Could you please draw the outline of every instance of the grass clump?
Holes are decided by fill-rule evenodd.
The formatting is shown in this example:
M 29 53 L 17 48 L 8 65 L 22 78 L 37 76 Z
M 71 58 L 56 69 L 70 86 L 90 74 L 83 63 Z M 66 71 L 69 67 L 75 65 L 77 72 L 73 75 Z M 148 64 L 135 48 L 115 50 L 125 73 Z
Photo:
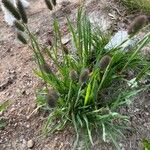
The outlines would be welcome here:
M 44 48 L 46 54 L 55 67 L 56 73 L 50 68 L 47 61 L 42 53 L 43 49 L 34 34 L 30 32 L 29 28 L 23 21 L 21 22 L 25 29 L 23 33 L 27 35 L 30 42 L 29 44 L 33 51 L 38 68 L 34 69 L 34 73 L 44 81 L 46 85 L 43 89 L 37 91 L 36 95 L 37 99 L 38 108 L 44 108 L 49 114 L 46 119 L 43 130 L 45 134 L 63 129 L 68 124 L 74 127 L 76 134 L 76 139 L 72 148 L 74 149 L 77 147 L 79 140 L 83 135 L 88 136 L 88 140 L 86 140 L 86 144 L 89 142 L 94 145 L 93 136 L 95 132 L 99 133 L 104 141 L 111 140 L 119 150 L 117 142 L 117 138 L 123 134 L 121 129 L 126 128 L 126 124 L 129 120 L 128 117 L 118 112 L 119 108 L 129 102 L 130 98 L 134 96 L 139 92 L 149 87 L 140 85 L 140 79 L 150 70 L 150 62 L 141 55 L 141 50 L 150 40 L 150 32 L 144 38 L 139 41 L 135 47 L 128 51 L 124 51 L 119 47 L 108 51 L 104 48 L 108 41 L 105 35 L 99 30 L 94 30 L 91 25 L 88 19 L 80 8 L 77 15 L 77 21 L 76 26 L 72 24 L 68 17 L 67 20 L 68 29 L 72 36 L 72 47 L 67 49 L 67 46 L 62 44 L 60 27 L 55 17 L 53 23 L 54 39 L 52 43 L 50 40 L 50 46 Z M 135 77 L 129 80 L 126 75 L 130 71 L 134 72 Z M 27 43 L 19 34 L 19 39 L 25 44 Z M 51 11 L 50 1 L 46 1 L 47 6 Z M 55 7 L 55 1 L 51 1 L 53 2 L 52 6 Z
M 122 0 L 121 2 L 127 6 L 130 10 L 141 10 L 145 12 L 150 12 L 150 0 Z

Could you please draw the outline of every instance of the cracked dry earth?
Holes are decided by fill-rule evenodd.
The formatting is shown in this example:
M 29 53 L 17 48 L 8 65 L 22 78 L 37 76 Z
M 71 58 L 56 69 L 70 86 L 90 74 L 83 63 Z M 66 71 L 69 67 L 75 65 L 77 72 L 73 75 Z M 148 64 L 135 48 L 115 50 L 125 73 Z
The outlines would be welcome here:
M 36 106 L 34 101 L 35 97 L 34 93 L 37 87 L 44 85 L 39 79 L 34 76 L 32 70 L 35 66 L 30 48 L 19 43 L 16 39 L 15 30 L 13 27 L 9 27 L 4 23 L 2 11 L 0 11 L 0 102 L 6 100 L 10 100 L 11 104 L 7 110 L 1 114 L 6 120 L 6 127 L 2 130 L 0 130 L 0 150 L 28 150 L 29 145 L 30 143 L 34 150 L 70 150 L 75 136 L 74 132 L 69 128 L 66 130 L 44 137 L 41 134 L 42 124 L 44 119 L 43 115 L 37 113 L 29 118 L 29 116 L 35 108 Z M 29 25 L 32 31 L 38 35 L 41 43 L 46 43 L 47 39 L 52 35 L 52 31 L 51 27 L 52 23 L 52 16 L 54 12 L 60 23 L 62 34 L 65 40 L 67 36 L 67 30 L 65 18 L 65 15 L 70 16 L 72 21 L 75 21 L 75 16 L 78 5 L 79 7 L 79 2 L 75 0 L 73 1 L 65 1 L 59 0 L 57 8 L 53 12 L 49 12 L 44 4 L 43 0 L 32 0 L 30 7 L 26 10 L 29 17 Z M 126 113 L 131 117 L 132 125 L 134 132 L 129 131 L 125 131 L 125 139 L 120 139 L 120 147 L 124 150 L 141 150 L 141 139 L 144 138 L 150 139 L 150 93 L 146 92 L 136 97 L 128 110 L 122 110 Z M 114 0 L 87 0 L 84 5 L 92 23 L 101 25 L 103 30 L 111 30 L 115 31 L 122 28 L 126 28 L 126 27 L 135 15 L 128 15 L 122 6 Z M 105 143 L 95 139 L 94 146 L 90 149 L 101 150 L 116 150 L 111 144 Z M 80 145 L 78 149 L 82 149 Z

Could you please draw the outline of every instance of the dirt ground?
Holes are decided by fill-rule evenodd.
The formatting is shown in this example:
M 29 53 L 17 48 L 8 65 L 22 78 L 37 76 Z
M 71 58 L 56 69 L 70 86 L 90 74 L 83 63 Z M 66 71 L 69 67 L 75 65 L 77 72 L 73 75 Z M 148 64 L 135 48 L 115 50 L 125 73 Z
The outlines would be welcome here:
M 36 88 L 43 84 L 38 78 L 34 76 L 32 70 L 35 66 L 32 55 L 32 51 L 28 47 L 21 44 L 16 40 L 15 29 L 12 27 L 8 27 L 3 20 L 3 15 L 1 10 L 0 13 L 0 102 L 7 100 L 11 100 L 11 105 L 2 115 L 6 120 L 7 125 L 4 130 L 0 130 L 0 150 L 27 150 L 27 140 L 34 140 L 34 150 L 70 150 L 74 137 L 74 132 L 69 128 L 63 131 L 44 137 L 41 134 L 43 120 L 43 116 L 39 114 L 35 114 L 29 118 L 29 116 L 36 106 L 34 100 L 36 95 L 34 95 Z M 67 31 L 65 16 L 66 15 L 70 16 L 72 21 L 75 21 L 75 16 L 78 5 L 77 1 L 65 2 L 62 0 L 58 0 L 58 5 L 53 12 L 49 12 L 44 3 L 43 0 L 32 0 L 30 7 L 26 10 L 29 17 L 29 25 L 32 31 L 37 34 L 40 38 L 41 43 L 45 43 L 52 33 L 52 16 L 54 12 L 60 23 L 62 33 L 65 39 Z M 136 97 L 130 107 L 126 111 L 129 115 L 131 119 L 131 125 L 135 132 L 126 131 L 125 136 L 126 138 L 120 141 L 121 150 L 141 150 L 141 139 L 145 138 L 150 139 L 150 93 L 146 92 Z M 92 23 L 99 23 L 103 26 L 104 30 L 111 30 L 115 31 L 122 28 L 126 29 L 129 23 L 137 14 L 130 14 L 126 12 L 125 8 L 114 0 L 86 0 L 85 6 Z M 101 150 L 116 150 L 112 146 L 95 140 L 94 146 L 90 149 Z M 103 21 L 107 21 L 104 24 Z

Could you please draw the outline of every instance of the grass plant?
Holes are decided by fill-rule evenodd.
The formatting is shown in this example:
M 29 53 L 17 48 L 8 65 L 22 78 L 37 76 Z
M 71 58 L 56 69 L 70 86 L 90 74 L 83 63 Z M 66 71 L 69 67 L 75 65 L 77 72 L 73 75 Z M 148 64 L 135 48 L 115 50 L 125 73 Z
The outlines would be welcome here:
M 109 38 L 98 29 L 93 29 L 91 24 L 81 7 L 77 13 L 76 24 L 75 26 L 68 17 L 66 17 L 68 30 L 72 37 L 71 48 L 68 48 L 67 45 L 63 45 L 60 27 L 56 18 L 53 19 L 54 42 L 50 42 L 52 46 L 43 48 L 49 60 L 48 60 L 54 64 L 56 72 L 54 72 L 48 64 L 49 63 L 42 53 L 43 49 L 37 39 L 37 38 L 29 29 L 26 21 L 22 20 L 18 20 L 16 24 L 17 28 L 21 33 L 18 37 L 20 41 L 24 44 L 28 43 L 31 48 L 36 59 L 37 68 L 33 69 L 35 74 L 45 82 L 46 86 L 41 89 L 37 89 L 36 96 L 37 107 L 45 109 L 50 114 L 46 117 L 43 129 L 45 134 L 64 129 L 68 125 L 73 126 L 76 134 L 76 139 L 71 149 L 76 149 L 80 138 L 84 135 L 86 137 L 86 144 L 89 140 L 92 145 L 94 145 L 93 138 L 95 131 L 99 134 L 101 139 L 105 142 L 110 139 L 115 145 L 118 150 L 119 148 L 117 138 L 123 135 L 122 129 L 127 128 L 126 123 L 129 122 L 129 116 L 122 115 L 118 110 L 120 107 L 125 105 L 138 93 L 148 88 L 148 85 L 141 85 L 140 81 L 150 69 L 150 61 L 143 56 L 141 52 L 142 48 L 150 41 L 150 32 L 146 35 L 131 49 L 127 51 L 123 51 L 120 47 L 115 48 L 108 51 L 104 48 L 107 43 Z M 47 0 L 46 3 L 49 9 L 53 11 L 54 4 Z M 134 72 L 134 78 L 130 79 L 128 76 L 129 71 Z M 14 12 L 22 13 L 18 10 Z

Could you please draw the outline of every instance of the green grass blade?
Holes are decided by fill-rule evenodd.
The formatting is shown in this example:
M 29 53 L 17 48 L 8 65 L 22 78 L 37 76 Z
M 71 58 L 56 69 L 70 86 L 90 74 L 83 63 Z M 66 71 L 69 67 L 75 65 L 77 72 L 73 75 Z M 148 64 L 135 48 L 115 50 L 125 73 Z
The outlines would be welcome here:
M 1 103 L 0 104 L 0 112 L 4 110 L 10 105 L 10 101 L 8 100 L 5 101 Z
M 146 73 L 146 72 L 150 70 L 150 63 L 146 65 L 139 73 L 136 77 L 136 81 L 139 81 Z
M 84 114 L 83 117 L 85 121 L 86 125 L 89 138 L 92 145 L 94 145 L 92 137 L 90 128 L 89 127 L 89 123 L 87 118 Z
M 84 106 L 88 103 L 91 92 L 91 83 L 89 83 L 87 87 L 85 98 L 84 102 Z
M 106 129 L 104 123 L 102 123 L 103 135 L 103 141 L 106 142 Z
M 82 127 L 83 127 L 83 123 L 82 120 L 78 114 L 77 115 L 77 119 L 79 123 L 81 126 Z
M 116 148 L 116 150 L 121 150 L 118 144 L 111 133 L 110 132 L 110 137 L 112 140 L 112 141 L 114 144 Z
M 75 44 L 76 49 L 78 49 L 78 46 L 76 33 L 74 28 L 73 27 L 71 22 L 67 16 L 67 22 L 70 33 L 71 32 L 74 44 Z
M 76 133 L 76 141 L 75 141 L 73 146 L 73 150 L 75 150 L 78 144 L 79 140 L 79 135 L 77 125 L 74 114 L 72 112 L 72 120 Z
M 54 112 L 50 113 L 50 114 L 47 119 L 45 124 L 44 125 L 43 131 L 44 135 L 47 135 L 49 129 L 48 128 L 51 123 L 53 123 L 53 119 L 55 114 L 55 112 Z

